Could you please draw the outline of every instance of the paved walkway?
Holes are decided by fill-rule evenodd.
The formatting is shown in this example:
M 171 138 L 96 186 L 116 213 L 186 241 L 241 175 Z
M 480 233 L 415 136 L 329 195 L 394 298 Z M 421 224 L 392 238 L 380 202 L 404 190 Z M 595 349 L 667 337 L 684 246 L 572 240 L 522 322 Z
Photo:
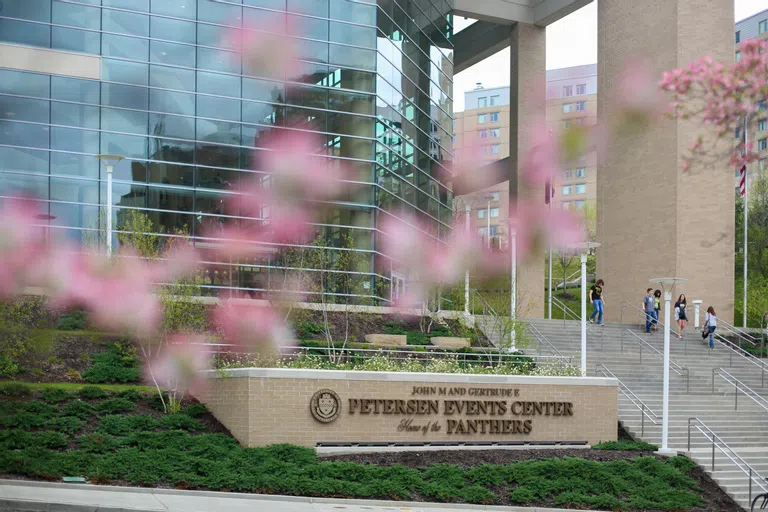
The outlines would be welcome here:
M 483 510 L 502 512 L 567 512 L 559 509 L 477 506 L 469 505 L 402 503 L 398 502 L 309 498 L 198 491 L 185 491 L 122 487 L 112 487 L 81 484 L 65 484 L 8 480 L 0 480 L 0 511 L 69 512 L 321 512 L 437 512 L 446 510 L 456 512 L 474 512 Z

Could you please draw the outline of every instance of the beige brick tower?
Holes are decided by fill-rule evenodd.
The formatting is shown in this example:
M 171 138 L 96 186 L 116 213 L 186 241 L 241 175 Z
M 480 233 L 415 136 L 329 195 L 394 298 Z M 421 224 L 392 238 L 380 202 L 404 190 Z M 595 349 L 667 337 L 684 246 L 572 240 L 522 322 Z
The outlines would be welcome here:
M 545 80 L 546 42 L 546 28 L 518 23 L 512 29 L 510 38 L 511 54 L 510 87 L 510 163 L 518 168 L 511 171 L 510 176 L 519 176 L 522 171 L 520 161 L 532 147 L 532 140 L 537 122 L 543 122 L 546 114 Z M 541 254 L 533 254 L 528 260 L 519 263 L 517 273 L 517 312 L 519 317 L 542 318 L 544 311 L 544 262 Z M 523 198 L 531 194 L 543 196 L 538 190 L 525 190 L 519 179 L 517 184 L 510 180 L 510 204 L 514 204 L 514 196 Z
M 618 321 L 621 301 L 629 301 L 638 306 L 651 277 L 676 276 L 690 279 L 674 293 L 686 293 L 689 305 L 693 299 L 702 299 L 705 307 L 712 304 L 722 319 L 732 322 L 734 287 L 734 203 L 733 172 L 725 157 L 719 165 L 694 166 L 688 174 L 680 171 L 681 160 L 700 128 L 696 123 L 665 120 L 648 132 L 623 138 L 612 144 L 598 165 L 598 239 L 603 245 L 598 251 L 597 274 L 606 281 L 605 289 L 607 321 Z M 732 0 L 628 0 L 599 2 L 598 10 L 599 52 L 598 117 L 601 124 L 615 119 L 615 100 L 619 92 L 619 77 L 626 64 L 636 58 L 649 58 L 656 76 L 660 77 L 663 71 L 686 65 L 695 58 L 706 55 L 728 62 L 733 61 L 734 6 Z

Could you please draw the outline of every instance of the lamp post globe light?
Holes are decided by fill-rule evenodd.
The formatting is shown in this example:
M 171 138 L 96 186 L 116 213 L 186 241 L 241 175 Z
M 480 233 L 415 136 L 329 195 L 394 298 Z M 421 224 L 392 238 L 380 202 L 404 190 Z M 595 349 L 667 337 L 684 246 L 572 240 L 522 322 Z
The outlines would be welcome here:
M 668 443 L 669 417 L 669 375 L 670 343 L 670 305 L 672 298 L 672 291 L 675 285 L 687 281 L 687 278 L 671 277 L 661 277 L 657 278 L 649 279 L 649 283 L 660 285 L 664 293 L 664 331 L 663 374 L 663 405 L 662 428 L 662 445 L 657 453 L 661 455 L 671 456 L 676 455 L 675 451 L 669 448 Z
M 114 166 L 125 158 L 121 155 L 107 154 L 100 154 L 95 156 L 106 165 L 107 180 L 106 203 L 107 215 L 106 224 L 106 247 L 107 255 L 111 256 L 113 251 L 112 244 L 112 236 L 113 226 L 112 201 L 112 183 Z
M 586 286 L 587 282 L 586 277 L 586 270 L 587 256 L 590 250 L 594 249 L 602 245 L 596 242 L 585 242 L 583 243 L 575 244 L 571 247 L 580 252 L 581 268 L 581 370 L 582 376 L 587 376 L 587 360 L 586 356 L 587 350 L 587 315 Z

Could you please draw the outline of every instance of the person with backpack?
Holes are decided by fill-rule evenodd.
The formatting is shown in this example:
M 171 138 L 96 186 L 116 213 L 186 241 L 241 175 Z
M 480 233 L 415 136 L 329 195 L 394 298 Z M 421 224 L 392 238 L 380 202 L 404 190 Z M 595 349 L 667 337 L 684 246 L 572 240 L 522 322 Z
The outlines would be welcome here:
M 655 332 L 658 328 L 658 321 L 660 312 L 661 300 L 662 291 L 657 289 L 654 292 L 654 320 L 652 328 Z
M 603 279 L 598 279 L 595 284 L 591 288 L 589 293 L 590 299 L 594 306 L 594 310 L 589 319 L 590 323 L 594 323 L 594 317 L 598 315 L 598 325 L 603 326 L 603 316 L 604 302 L 602 298 L 602 294 L 604 283 Z
M 655 309 L 654 311 L 654 306 L 653 289 L 648 287 L 646 295 L 643 300 L 643 307 L 645 314 L 645 331 L 648 335 L 652 332 L 651 329 L 654 319 Z
M 709 336 L 709 348 L 714 350 L 714 346 L 713 333 L 715 332 L 717 325 L 717 319 L 714 308 L 711 305 L 707 310 L 705 317 L 705 326 L 707 330 L 705 334 Z

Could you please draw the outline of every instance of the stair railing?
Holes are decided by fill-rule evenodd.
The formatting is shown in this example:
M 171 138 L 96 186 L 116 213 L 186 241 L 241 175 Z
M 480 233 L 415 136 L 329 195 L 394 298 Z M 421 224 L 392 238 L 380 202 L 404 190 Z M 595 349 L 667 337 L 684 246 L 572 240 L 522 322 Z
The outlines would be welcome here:
M 737 337 L 737 343 L 740 349 L 742 348 L 741 343 L 744 342 L 754 347 L 757 347 L 761 345 L 761 341 L 759 341 L 753 336 L 749 334 L 743 330 L 736 327 L 729 323 L 718 318 L 717 321 L 717 327 L 720 328 L 721 326 L 728 332 L 729 332 Z
M 722 368 L 712 368 L 712 392 L 714 395 L 715 389 L 715 377 L 719 377 L 735 387 L 735 391 L 734 395 L 735 401 L 735 410 L 738 410 L 738 400 L 739 390 L 765 410 L 768 411 L 768 401 L 758 393 L 746 384 L 741 381 L 726 370 Z
M 554 347 L 547 339 L 534 325 L 527 323 L 525 327 L 531 334 L 537 345 L 537 348 L 540 353 L 543 350 L 547 351 L 553 355 L 554 357 L 559 359 L 562 365 L 572 366 L 572 357 L 565 356 Z
M 749 494 L 748 503 L 752 503 L 752 486 L 753 480 L 762 491 L 768 493 L 765 478 L 761 475 L 743 459 L 724 441 L 710 428 L 697 417 L 688 418 L 688 428 L 687 447 L 689 455 L 691 451 L 691 431 L 693 427 L 707 439 L 712 442 L 711 461 L 711 471 L 714 475 L 716 449 L 723 453 L 730 460 L 734 463 L 739 470 L 748 476 L 749 486 Z
M 765 376 L 768 365 L 759 358 L 740 348 L 732 344 L 726 339 L 716 332 L 717 333 L 713 333 L 713 340 L 721 346 L 729 351 L 729 365 L 733 367 L 733 358 L 734 354 L 743 358 L 760 369 L 761 373 L 761 387 L 765 387 Z M 711 354 L 712 350 L 708 350 L 708 354 Z
M 639 361 L 642 365 L 643 352 L 644 348 L 657 358 L 664 362 L 664 354 L 656 348 L 651 345 L 645 340 L 629 329 L 623 329 L 620 341 L 620 349 L 623 354 L 623 348 L 625 333 L 629 333 L 631 336 L 630 340 L 639 344 Z M 686 382 L 686 393 L 689 393 L 690 389 L 690 378 L 689 369 L 681 366 L 670 359 L 669 361 L 670 369 L 680 376 L 685 374 Z
M 645 326 L 646 316 L 647 315 L 644 309 L 628 301 L 624 301 L 620 303 L 620 323 L 624 324 L 623 323 L 624 311 L 626 309 L 635 310 L 637 314 L 637 322 L 641 329 L 644 329 Z M 659 319 L 655 324 L 664 328 L 664 323 Z
M 563 302 L 555 297 L 552 297 L 553 304 L 558 308 L 563 310 L 563 323 L 565 326 L 566 320 L 572 320 L 581 321 L 581 316 L 575 312 Z M 601 350 L 604 350 L 604 330 L 589 323 L 587 325 L 587 332 L 600 337 Z
M 644 430 L 645 418 L 648 418 L 654 425 L 658 425 L 659 416 L 619 379 L 603 364 L 597 364 L 594 371 L 601 374 L 605 377 L 614 378 L 618 383 L 618 389 L 641 413 L 641 437 L 644 437 Z

